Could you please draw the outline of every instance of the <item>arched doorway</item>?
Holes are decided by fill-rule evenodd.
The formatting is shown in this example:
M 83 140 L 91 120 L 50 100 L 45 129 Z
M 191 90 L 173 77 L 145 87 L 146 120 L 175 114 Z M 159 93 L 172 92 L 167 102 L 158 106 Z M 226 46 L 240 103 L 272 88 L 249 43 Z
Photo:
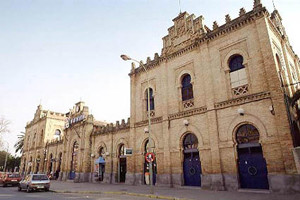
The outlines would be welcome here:
M 143 176 L 144 184 L 150 184 L 150 163 L 148 162 L 144 159 L 143 158 L 144 162 L 144 172 Z M 157 167 L 156 162 L 156 157 L 152 162 L 153 178 L 152 177 L 153 182 L 152 182 L 154 186 L 156 182 Z M 149 140 L 146 140 L 144 147 L 144 157 L 149 151 L 150 153 L 150 147 L 149 149 L 150 143 L 149 145 Z
M 53 174 L 52 167 L 53 169 L 53 155 L 51 152 L 49 162 L 48 174 Z
M 249 124 L 246 124 L 241 126 L 237 129 L 236 136 L 237 145 L 238 161 L 239 179 L 241 188 L 258 189 L 268 189 L 269 187 L 267 175 L 267 171 L 266 162 L 263 156 L 262 148 L 259 142 L 259 132 L 254 126 Z
M 97 162 L 98 168 L 98 179 L 99 181 L 103 181 L 104 180 L 105 166 L 105 151 L 104 147 L 100 147 L 99 150 L 99 157 Z
M 184 181 L 184 185 L 189 186 L 201 186 L 201 174 L 202 172 L 201 165 L 198 148 L 198 140 L 197 138 L 194 134 L 190 133 L 184 137 L 183 144 L 183 150 L 184 156 L 183 167 Z
M 39 172 L 40 162 L 40 156 L 38 156 L 36 160 L 36 166 L 35 173 L 37 174 Z
M 60 178 L 59 177 L 59 174 L 61 170 L 62 155 L 62 151 L 61 153 L 60 151 L 58 159 L 58 164 L 55 174 L 56 179 Z
M 77 141 L 75 141 L 72 148 L 72 156 L 71 163 L 70 174 L 69 178 L 72 179 L 76 178 L 75 177 L 75 175 L 77 168 L 77 160 L 78 156 L 79 144 L 78 145 Z
M 118 182 L 122 183 L 125 182 L 126 179 L 127 165 L 125 151 L 125 146 L 126 145 L 122 144 L 119 146 L 118 155 L 119 160 L 118 165 Z

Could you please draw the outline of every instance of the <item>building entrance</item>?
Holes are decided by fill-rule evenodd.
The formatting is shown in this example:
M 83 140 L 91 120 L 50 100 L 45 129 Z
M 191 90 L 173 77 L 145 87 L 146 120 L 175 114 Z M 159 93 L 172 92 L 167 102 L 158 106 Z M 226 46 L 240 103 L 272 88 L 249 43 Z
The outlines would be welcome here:
M 267 174 L 268 174 L 266 164 L 266 160 L 264 159 L 261 145 L 259 143 L 259 133 L 257 129 L 253 126 L 249 124 L 240 126 L 237 132 L 236 137 L 238 145 L 237 147 L 238 157 L 238 161 L 239 179 L 241 188 L 256 189 L 269 189 Z
M 125 148 L 124 144 L 121 144 L 119 148 L 119 154 L 118 171 L 118 181 L 121 183 L 125 182 L 126 178 L 127 166 L 127 162 L 125 152 Z
M 201 174 L 202 172 L 200 159 L 199 152 L 197 148 L 198 146 L 198 142 L 197 137 L 193 134 L 190 133 L 185 136 L 183 143 L 184 151 L 183 149 L 184 157 L 183 167 L 184 181 L 184 185 L 189 186 L 201 186 Z
M 70 176 L 69 174 L 69 179 L 71 179 L 71 180 L 75 178 L 75 176 L 77 168 L 77 158 L 78 156 L 79 144 L 76 142 L 75 141 L 73 147 L 72 152 L 71 167 Z

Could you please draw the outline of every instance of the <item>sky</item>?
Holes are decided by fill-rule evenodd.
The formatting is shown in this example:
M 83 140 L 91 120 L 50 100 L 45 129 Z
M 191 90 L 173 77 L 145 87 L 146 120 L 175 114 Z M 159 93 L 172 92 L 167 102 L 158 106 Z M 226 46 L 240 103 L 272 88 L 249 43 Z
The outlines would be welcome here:
M 14 154 L 13 144 L 17 141 L 17 135 L 25 131 L 26 123 L 32 120 L 38 105 L 41 104 L 45 110 L 66 113 L 80 100 L 84 101 L 86 105 L 97 120 L 112 122 L 118 120 L 127 119 L 130 115 L 130 79 L 128 75 L 131 67 L 130 62 L 119 59 L 121 54 L 126 54 L 138 60 L 145 60 L 149 55 L 152 59 L 155 53 L 161 53 L 162 45 L 162 37 L 168 34 L 167 29 L 173 25 L 172 20 L 179 14 L 180 10 L 198 16 L 203 15 L 207 26 L 211 28 L 214 21 L 221 25 L 225 23 L 225 15 L 229 13 L 232 19 L 238 17 L 240 8 L 244 7 L 249 12 L 253 6 L 253 0 L 182 0 L 179 7 L 179 0 L 21 0 L 0 0 L 0 116 L 5 118 L 11 122 L 9 128 L 11 132 L 3 135 L 2 139 L 9 142 L 9 151 Z M 282 17 L 291 44 L 296 53 L 300 53 L 300 42 L 298 21 L 300 17 L 300 0 L 274 0 L 277 9 Z M 272 0 L 262 0 L 263 4 L 271 14 L 273 10 Z

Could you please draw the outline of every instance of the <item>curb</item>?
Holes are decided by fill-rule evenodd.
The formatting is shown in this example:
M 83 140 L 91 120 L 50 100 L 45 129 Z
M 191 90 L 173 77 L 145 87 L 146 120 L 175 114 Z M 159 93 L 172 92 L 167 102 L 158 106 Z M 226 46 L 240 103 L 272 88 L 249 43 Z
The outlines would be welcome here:
M 124 195 L 135 196 L 146 197 L 156 199 L 176 200 L 190 200 L 192 199 L 180 198 L 168 196 L 157 195 L 151 194 L 133 193 L 131 192 L 117 192 L 119 191 L 113 192 L 114 191 L 109 192 L 93 191 L 78 191 L 60 190 L 50 190 L 51 192 L 58 193 L 69 193 L 86 194 L 109 194 Z

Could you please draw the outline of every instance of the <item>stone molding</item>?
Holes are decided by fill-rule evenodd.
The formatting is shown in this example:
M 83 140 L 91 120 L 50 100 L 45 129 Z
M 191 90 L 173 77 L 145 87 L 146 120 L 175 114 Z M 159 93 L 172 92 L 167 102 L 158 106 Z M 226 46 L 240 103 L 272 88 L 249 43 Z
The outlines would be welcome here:
M 232 99 L 225 101 L 217 103 L 214 104 L 214 108 L 217 109 L 221 109 L 229 107 L 243 104 L 255 101 L 259 101 L 259 100 L 271 98 L 270 92 L 260 92 L 262 93 L 257 93 Z
M 204 107 L 201 107 L 193 109 L 180 112 L 173 114 L 171 114 L 168 116 L 168 120 L 172 120 L 181 118 L 191 116 L 197 114 L 201 114 L 206 112 L 207 111 L 207 107 L 206 106 L 202 106 Z
M 148 120 L 142 120 L 144 121 L 136 122 L 134 125 L 134 127 L 139 127 L 144 126 L 148 124 Z M 161 123 L 163 120 L 162 119 L 164 118 L 160 117 L 155 117 L 157 118 L 152 118 L 151 121 L 152 125 L 153 124 Z

